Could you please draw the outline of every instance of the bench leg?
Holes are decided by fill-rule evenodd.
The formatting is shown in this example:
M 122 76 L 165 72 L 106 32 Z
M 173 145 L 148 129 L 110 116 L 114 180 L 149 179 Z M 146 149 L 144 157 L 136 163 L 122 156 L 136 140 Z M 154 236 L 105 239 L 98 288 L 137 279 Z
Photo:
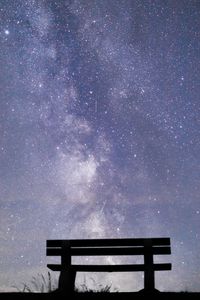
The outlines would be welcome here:
M 155 290 L 155 279 L 153 265 L 153 259 L 152 248 L 152 244 L 151 240 L 147 240 L 145 244 L 144 251 L 145 249 L 144 259 L 144 263 L 147 269 L 145 270 L 144 275 L 144 287 L 145 291 L 151 291 Z
M 75 285 L 76 271 L 72 270 L 74 269 L 69 269 L 67 270 L 62 270 L 60 274 L 58 285 L 58 288 L 61 293 L 70 294 L 72 294 L 75 290 Z
M 146 270 L 144 274 L 144 289 L 147 291 L 154 291 L 155 289 L 155 280 L 154 271 L 152 270 Z

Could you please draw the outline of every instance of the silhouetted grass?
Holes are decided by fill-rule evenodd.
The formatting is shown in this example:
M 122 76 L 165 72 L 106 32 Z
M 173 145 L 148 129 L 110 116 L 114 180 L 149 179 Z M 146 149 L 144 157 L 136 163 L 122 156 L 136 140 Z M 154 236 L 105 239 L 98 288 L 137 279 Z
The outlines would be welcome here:
M 52 276 L 50 272 L 48 272 L 46 277 L 42 274 L 37 274 L 37 276 L 33 276 L 30 282 L 31 283 L 22 283 L 22 287 L 21 288 L 17 286 L 13 286 L 18 292 L 25 293 L 50 293 L 57 290 L 58 282 Z M 84 279 L 84 283 L 80 285 L 81 286 L 75 288 L 75 292 L 78 293 L 110 293 L 112 285 L 107 285 L 103 286 L 102 284 L 97 284 L 93 278 L 91 278 L 92 282 L 93 280 L 94 288 L 89 288 L 86 282 L 85 277 Z M 117 292 L 117 290 L 115 287 L 114 291 Z
M 42 293 L 48 293 L 53 291 L 56 290 L 57 286 L 55 279 L 53 279 L 50 272 L 48 272 L 46 277 L 42 274 L 37 274 L 37 276 L 33 276 L 31 281 L 27 284 L 28 283 L 22 283 L 22 288 L 16 287 L 18 286 L 12 286 L 18 290 L 16 291 L 27 293 L 39 292 Z

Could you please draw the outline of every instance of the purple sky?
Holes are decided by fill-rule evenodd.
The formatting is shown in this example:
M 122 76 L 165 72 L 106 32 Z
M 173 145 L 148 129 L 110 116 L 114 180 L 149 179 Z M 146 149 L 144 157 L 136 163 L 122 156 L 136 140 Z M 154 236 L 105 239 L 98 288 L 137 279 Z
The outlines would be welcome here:
M 159 272 L 156 276 L 156 287 L 162 290 L 178 291 L 183 290 L 200 291 L 200 162 L 200 99 L 200 2 L 193 0 L 142 1 L 116 0 L 61 0 L 57 1 L 12 0 L 0 2 L 0 208 L 0 290 L 10 290 L 13 283 L 20 287 L 21 281 L 28 282 L 38 273 L 47 273 L 46 263 L 51 260 L 45 256 L 45 239 L 74 238 L 155 237 L 170 236 L 172 246 L 172 255 L 156 259 L 163 262 L 172 262 L 173 270 L 169 272 Z M 142 273 L 125 275 L 100 276 L 102 280 L 122 290 L 137 290 L 142 287 Z M 122 258 L 104 258 L 110 262 L 120 262 Z M 83 280 L 80 274 L 77 284 Z

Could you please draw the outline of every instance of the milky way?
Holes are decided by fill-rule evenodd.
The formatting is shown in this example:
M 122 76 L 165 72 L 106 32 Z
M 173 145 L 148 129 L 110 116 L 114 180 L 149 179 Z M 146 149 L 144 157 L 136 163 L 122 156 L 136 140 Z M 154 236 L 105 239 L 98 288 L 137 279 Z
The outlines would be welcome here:
M 181 290 L 200 291 L 200 199 L 199 137 L 200 123 L 199 86 L 200 70 L 200 1 L 184 1 L 74 0 L 44 1 L 31 0 L 1 1 L 0 8 L 0 203 L 0 258 L 1 269 L 0 278 L 1 290 L 9 290 L 15 282 L 17 286 L 22 281 L 38 273 L 47 272 L 45 250 L 46 239 L 73 238 L 154 237 L 170 236 L 172 246 L 172 255 L 159 259 L 164 262 L 172 262 L 173 271 L 157 273 L 156 284 L 160 290 Z M 142 283 L 142 274 L 131 274 L 127 277 L 119 275 L 107 278 L 106 284 L 113 280 L 113 285 L 122 290 L 138 290 Z M 114 263 L 120 258 L 107 259 Z

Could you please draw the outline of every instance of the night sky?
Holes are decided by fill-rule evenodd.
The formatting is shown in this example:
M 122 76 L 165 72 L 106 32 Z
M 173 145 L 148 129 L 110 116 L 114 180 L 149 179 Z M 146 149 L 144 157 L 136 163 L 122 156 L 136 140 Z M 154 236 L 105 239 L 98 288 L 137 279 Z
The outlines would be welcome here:
M 192 0 L 72 0 L 1 0 L 0 7 L 0 268 L 0 291 L 9 291 L 14 283 L 20 287 L 21 282 L 27 282 L 38 273 L 48 273 L 46 265 L 52 258 L 46 256 L 46 239 L 66 238 L 171 237 L 172 255 L 156 258 L 156 261 L 172 262 L 173 271 L 157 272 L 155 286 L 161 290 L 179 291 L 183 290 L 200 291 L 200 139 L 200 82 L 200 1 Z M 123 290 L 137 290 L 143 287 L 142 273 L 102 276 L 106 283 L 113 282 L 113 286 Z M 121 258 L 106 258 L 106 262 L 120 262 Z M 83 274 L 78 277 L 81 283 Z

